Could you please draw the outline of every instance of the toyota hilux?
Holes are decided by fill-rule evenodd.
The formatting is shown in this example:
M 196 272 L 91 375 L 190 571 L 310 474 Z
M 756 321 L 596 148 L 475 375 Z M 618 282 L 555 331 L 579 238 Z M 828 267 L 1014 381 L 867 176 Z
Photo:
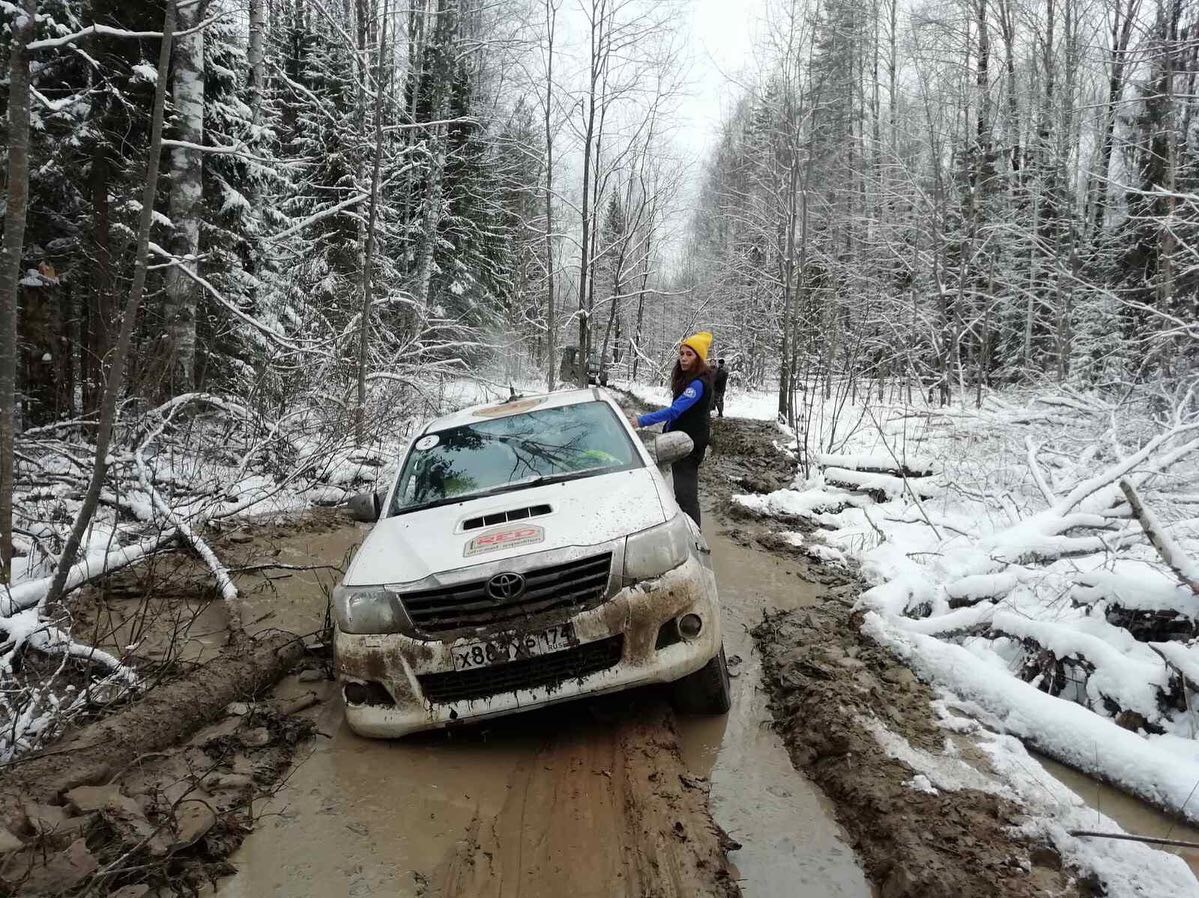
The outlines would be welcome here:
M 648 684 L 669 683 L 677 707 L 694 713 L 723 713 L 730 707 L 728 669 L 722 646 L 717 588 L 707 544 L 695 523 L 679 509 L 669 484 L 669 465 L 692 450 L 689 436 L 673 432 L 639 439 L 618 405 L 604 390 L 584 389 L 524 397 L 472 408 L 433 421 L 413 437 L 389 490 L 357 497 L 350 505 L 357 518 L 376 521 L 332 595 L 335 664 L 349 726 L 361 736 L 392 737 Z

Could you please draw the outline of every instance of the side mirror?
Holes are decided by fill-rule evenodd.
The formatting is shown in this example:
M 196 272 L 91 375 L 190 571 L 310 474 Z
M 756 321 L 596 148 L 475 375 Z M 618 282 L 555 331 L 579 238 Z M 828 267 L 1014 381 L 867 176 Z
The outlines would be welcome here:
M 694 444 L 690 436 L 678 431 L 672 431 L 657 436 L 652 445 L 652 451 L 656 462 L 659 467 L 664 467 L 685 458 L 693 451 Z
M 352 518 L 358 521 L 373 523 L 379 519 L 381 507 L 381 501 L 378 492 L 372 492 L 358 494 L 350 498 L 347 503 L 347 508 Z

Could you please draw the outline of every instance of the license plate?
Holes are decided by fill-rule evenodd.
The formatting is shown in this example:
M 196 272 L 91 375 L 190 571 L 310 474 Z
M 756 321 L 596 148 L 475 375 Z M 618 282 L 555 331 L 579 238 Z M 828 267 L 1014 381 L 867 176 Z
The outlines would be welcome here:
M 573 626 L 568 622 L 535 633 L 515 634 L 500 638 L 467 643 L 453 648 L 454 670 L 459 671 L 480 668 L 530 657 L 538 656 L 569 648 L 575 641 Z

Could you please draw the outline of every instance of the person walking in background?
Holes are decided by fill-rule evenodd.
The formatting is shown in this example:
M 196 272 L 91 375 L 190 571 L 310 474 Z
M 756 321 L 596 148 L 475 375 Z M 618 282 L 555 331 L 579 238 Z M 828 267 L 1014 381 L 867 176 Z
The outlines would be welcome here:
M 725 366 L 725 360 L 722 358 L 717 361 L 717 367 L 714 372 L 713 377 L 713 400 L 717 413 L 717 417 L 724 418 L 724 406 L 725 394 L 728 378 L 728 371 Z
M 698 495 L 698 474 L 709 440 L 709 417 L 713 394 L 713 373 L 707 363 L 707 355 L 713 338 L 710 332 L 699 332 L 687 337 L 680 344 L 678 358 L 671 372 L 671 391 L 674 400 L 670 406 L 639 416 L 629 416 L 634 427 L 647 427 L 660 423 L 665 423 L 664 431 L 682 431 L 690 436 L 694 445 L 691 454 L 672 465 L 672 474 L 675 496 L 680 508 L 699 525 L 701 518 Z

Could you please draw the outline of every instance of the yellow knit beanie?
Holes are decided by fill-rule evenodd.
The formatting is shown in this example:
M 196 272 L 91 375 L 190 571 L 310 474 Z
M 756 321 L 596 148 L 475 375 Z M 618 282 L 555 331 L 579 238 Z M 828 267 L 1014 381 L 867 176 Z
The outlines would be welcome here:
M 693 334 L 682 341 L 682 345 L 688 346 L 697 354 L 702 361 L 706 363 L 710 346 L 713 340 L 713 336 L 711 332 L 704 331 Z

